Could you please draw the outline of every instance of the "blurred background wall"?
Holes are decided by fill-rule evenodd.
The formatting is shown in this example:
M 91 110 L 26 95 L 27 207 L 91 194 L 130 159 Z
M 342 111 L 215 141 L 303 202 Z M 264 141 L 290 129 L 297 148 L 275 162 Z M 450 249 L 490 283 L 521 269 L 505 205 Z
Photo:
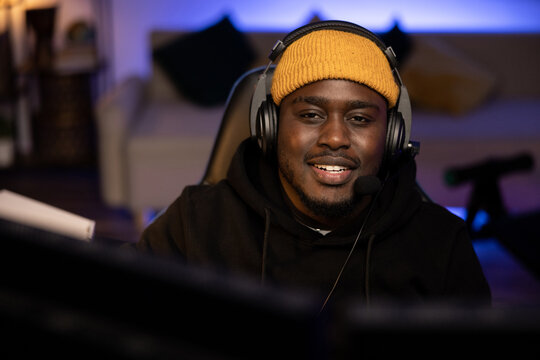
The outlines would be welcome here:
M 404 31 L 413 32 L 540 32 L 540 0 L 457 0 L 451 1 L 407 0 L 383 0 L 375 1 L 341 0 L 330 1 L 314 0 L 284 0 L 264 1 L 242 0 L 151 0 L 2 0 L 2 13 L 0 17 L 0 31 L 6 28 L 6 17 L 10 16 L 14 57 L 19 64 L 28 52 L 28 44 L 24 40 L 24 10 L 31 8 L 57 6 L 54 44 L 58 49 L 64 45 L 66 29 L 75 21 L 84 20 L 91 24 L 98 23 L 99 29 L 98 38 L 103 42 L 101 50 L 108 59 L 111 81 L 116 82 L 130 74 L 146 75 L 150 70 L 150 63 L 147 37 L 150 29 L 179 29 L 194 30 L 206 27 L 226 14 L 230 15 L 232 22 L 241 30 L 288 31 L 303 24 L 316 14 L 323 19 L 340 19 L 355 22 L 375 31 L 387 31 L 397 20 Z

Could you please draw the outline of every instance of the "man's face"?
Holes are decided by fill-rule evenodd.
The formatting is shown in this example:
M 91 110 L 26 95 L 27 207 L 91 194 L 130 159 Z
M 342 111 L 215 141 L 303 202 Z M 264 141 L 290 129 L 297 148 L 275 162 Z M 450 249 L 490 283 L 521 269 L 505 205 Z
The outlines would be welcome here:
M 359 176 L 376 175 L 380 166 L 384 150 L 387 121 L 387 105 L 383 97 L 366 86 L 346 80 L 323 80 L 302 87 L 285 97 L 280 106 L 277 152 L 280 179 L 286 193 L 296 208 L 306 215 L 327 224 L 330 220 L 346 216 L 355 208 L 353 184 Z

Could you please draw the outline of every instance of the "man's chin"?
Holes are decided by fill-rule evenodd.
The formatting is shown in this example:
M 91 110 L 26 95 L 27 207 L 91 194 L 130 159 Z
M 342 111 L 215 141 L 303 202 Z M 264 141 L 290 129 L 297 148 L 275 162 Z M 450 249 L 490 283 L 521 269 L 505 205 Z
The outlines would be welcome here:
M 306 207 L 312 211 L 314 215 L 321 216 L 327 218 L 337 219 L 344 217 L 348 215 L 353 211 L 355 206 L 354 199 L 347 199 L 342 201 L 336 202 L 331 202 L 327 200 L 308 198 L 310 197 L 302 197 L 302 201 Z

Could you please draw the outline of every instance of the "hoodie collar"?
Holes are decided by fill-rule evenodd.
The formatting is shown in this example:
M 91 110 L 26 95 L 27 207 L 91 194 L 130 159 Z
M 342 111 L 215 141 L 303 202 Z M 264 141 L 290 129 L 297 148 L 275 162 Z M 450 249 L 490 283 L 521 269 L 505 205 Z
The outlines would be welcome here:
M 311 223 L 298 222 L 283 196 L 275 164 L 265 158 L 259 148 L 255 139 L 249 138 L 242 142 L 232 160 L 228 173 L 228 181 L 242 199 L 256 212 L 263 218 L 268 217 L 268 210 L 272 215 L 272 224 L 278 225 L 302 238 L 306 238 L 306 234 L 313 234 Z M 378 237 L 405 223 L 416 210 L 421 202 L 420 196 L 414 189 L 416 174 L 416 165 L 413 159 L 404 159 L 397 165 L 397 169 L 385 182 L 378 198 L 366 225 L 362 239 L 374 234 Z M 359 215 L 358 221 L 353 221 L 336 229 L 325 237 L 318 232 L 315 240 L 322 243 L 327 241 L 332 244 L 351 242 L 350 235 L 357 232 L 366 215 L 367 209 Z

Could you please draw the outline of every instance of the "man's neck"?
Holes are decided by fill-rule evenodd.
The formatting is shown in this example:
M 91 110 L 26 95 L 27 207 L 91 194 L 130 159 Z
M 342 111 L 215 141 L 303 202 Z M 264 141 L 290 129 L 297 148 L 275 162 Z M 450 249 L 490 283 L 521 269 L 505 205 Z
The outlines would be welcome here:
M 284 201 L 290 209 L 292 214 L 296 221 L 303 225 L 321 233 L 324 235 L 345 224 L 353 220 L 358 218 L 367 207 L 371 201 L 372 197 L 370 196 L 363 196 L 355 209 L 349 216 L 337 218 L 333 219 L 313 214 L 307 214 L 296 207 L 287 195 L 284 189 L 282 187 L 282 194 Z

